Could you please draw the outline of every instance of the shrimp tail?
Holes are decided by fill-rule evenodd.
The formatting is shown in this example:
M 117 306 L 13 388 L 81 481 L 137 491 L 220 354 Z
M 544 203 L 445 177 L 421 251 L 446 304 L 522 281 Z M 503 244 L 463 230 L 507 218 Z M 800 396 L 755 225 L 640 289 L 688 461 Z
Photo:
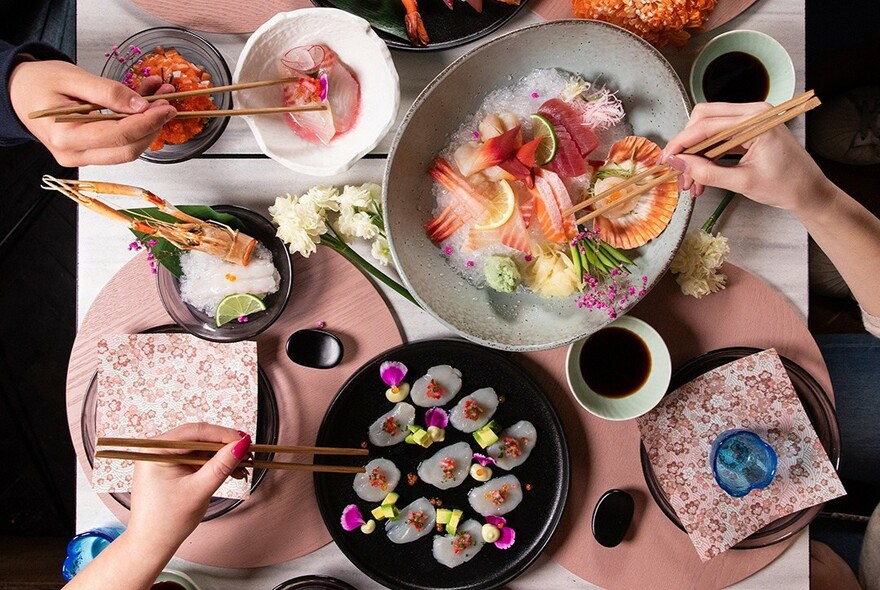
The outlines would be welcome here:
M 430 42 L 423 22 L 418 10 L 417 0 L 401 0 L 406 10 L 405 24 L 408 37 L 412 44 L 418 46 L 425 46 Z

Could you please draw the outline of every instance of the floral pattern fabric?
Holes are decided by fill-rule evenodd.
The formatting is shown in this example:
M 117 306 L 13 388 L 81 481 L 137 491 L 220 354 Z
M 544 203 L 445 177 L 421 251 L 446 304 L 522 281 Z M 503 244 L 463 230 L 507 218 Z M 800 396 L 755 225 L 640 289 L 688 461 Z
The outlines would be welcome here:
M 657 477 L 702 560 L 709 560 L 778 518 L 845 494 L 843 487 L 804 410 L 777 353 L 771 349 L 735 361 L 708 372 L 666 396 L 656 408 L 637 420 L 642 439 Z M 709 463 L 710 445 L 719 434 L 734 427 L 753 430 L 773 447 L 778 457 L 776 478 L 769 486 L 739 498 L 730 497 L 715 482 Z
M 258 377 L 256 342 L 243 342 L 224 344 L 208 342 L 187 334 L 124 334 L 105 337 L 98 341 L 97 412 L 97 437 L 154 437 L 181 424 L 204 421 L 252 433 L 256 430 Z M 130 492 L 134 465 L 131 461 L 96 459 L 92 476 L 92 488 L 98 493 Z M 219 497 L 246 498 L 250 488 L 248 481 L 229 478 L 214 495 Z M 155 452 L 145 449 L 130 449 L 134 451 Z

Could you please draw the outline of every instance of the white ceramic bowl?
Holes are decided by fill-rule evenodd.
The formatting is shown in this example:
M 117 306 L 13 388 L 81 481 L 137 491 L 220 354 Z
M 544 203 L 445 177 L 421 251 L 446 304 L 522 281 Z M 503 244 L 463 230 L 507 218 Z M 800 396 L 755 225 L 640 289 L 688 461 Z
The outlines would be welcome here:
M 683 84 L 664 57 L 645 41 L 614 25 L 592 20 L 558 20 L 527 27 L 485 42 L 451 64 L 433 80 L 415 101 L 396 135 L 382 185 L 385 223 L 395 264 L 407 288 L 425 309 L 446 326 L 474 342 L 494 348 L 517 351 L 546 349 L 561 346 L 587 336 L 610 322 L 607 312 L 578 309 L 574 298 L 544 298 L 532 292 L 503 293 L 477 287 L 460 277 L 448 264 L 442 252 L 427 236 L 423 225 L 430 219 L 435 203 L 428 169 L 463 123 L 472 117 L 490 91 L 508 86 L 539 68 L 555 68 L 578 73 L 588 80 L 600 80 L 616 91 L 626 110 L 626 122 L 634 133 L 663 145 L 686 126 L 689 104 Z M 659 237 L 629 254 L 638 265 L 634 272 L 636 280 L 645 275 L 650 290 L 665 272 L 685 233 L 692 210 L 692 198 L 681 197 L 669 225 Z M 638 301 L 632 297 L 624 312 Z
M 276 79 L 281 76 L 280 59 L 292 47 L 326 44 L 354 74 L 360 85 L 360 113 L 352 128 L 325 146 L 312 143 L 300 138 L 288 127 L 283 114 L 273 115 L 244 116 L 262 152 L 296 172 L 317 176 L 330 176 L 344 172 L 376 146 L 389 130 L 396 119 L 399 103 L 399 79 L 387 46 L 373 31 L 366 20 L 343 11 L 329 8 L 310 8 L 277 14 L 251 34 L 239 58 L 233 77 L 234 83 Z M 235 101 L 239 108 L 282 107 L 282 90 L 280 85 L 235 92 Z
M 155 582 L 174 582 L 180 585 L 186 590 L 201 590 L 192 579 L 192 578 L 183 572 L 171 569 L 164 569 L 157 578 Z
M 611 323 L 607 327 L 623 328 L 635 334 L 645 343 L 650 354 L 651 362 L 650 372 L 646 381 L 637 391 L 625 397 L 611 398 L 598 394 L 587 385 L 580 370 L 580 354 L 588 338 L 574 342 L 569 348 L 566 360 L 566 375 L 570 391 L 578 403 L 589 412 L 601 418 L 618 421 L 631 419 L 643 415 L 656 406 L 666 393 L 671 377 L 671 362 L 668 348 L 660 335 L 646 322 L 630 316 L 623 316 Z M 614 354 L 614 350 L 607 353 Z
M 775 105 L 791 99 L 794 95 L 796 79 L 793 63 L 785 48 L 777 41 L 768 35 L 757 31 L 747 30 L 733 30 L 719 35 L 710 41 L 702 50 L 695 61 L 690 72 L 689 84 L 694 103 L 707 102 L 703 89 L 703 80 L 707 66 L 720 56 L 732 52 L 742 52 L 753 56 L 764 65 L 769 77 L 769 89 L 766 101 Z

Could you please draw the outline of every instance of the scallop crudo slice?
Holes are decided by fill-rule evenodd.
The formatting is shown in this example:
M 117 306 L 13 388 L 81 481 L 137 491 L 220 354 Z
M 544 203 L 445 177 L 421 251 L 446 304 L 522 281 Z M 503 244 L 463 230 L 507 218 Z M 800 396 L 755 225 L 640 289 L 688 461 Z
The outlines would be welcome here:
M 442 448 L 431 457 L 422 461 L 418 469 L 418 475 L 425 482 L 433 485 L 441 489 L 447 489 L 459 486 L 467 478 L 473 454 L 469 444 L 465 442 L 460 442 Z
M 449 420 L 453 427 L 465 433 L 471 433 L 486 425 L 494 414 L 498 406 L 498 397 L 492 387 L 479 389 L 461 399 L 451 411 Z
M 478 521 L 471 519 L 460 524 L 455 535 L 435 536 L 433 540 L 433 557 L 440 563 L 450 568 L 454 568 L 472 559 L 482 548 L 484 544 L 482 537 L 482 526 Z
M 487 454 L 495 460 L 498 467 L 508 471 L 522 464 L 528 458 L 537 440 L 537 431 L 531 422 L 523 420 L 516 423 L 501 432 L 498 437 L 498 442 L 494 443 L 488 447 Z
M 400 470 L 389 460 L 380 458 L 373 460 L 366 464 L 364 473 L 355 474 L 353 485 L 353 489 L 360 498 L 369 502 L 381 502 L 389 492 L 393 492 L 400 480 Z
M 449 365 L 438 365 L 430 368 L 427 373 L 413 384 L 410 395 L 414 404 L 423 407 L 432 407 L 444 405 L 452 400 L 461 388 L 461 372 Z
M 513 475 L 508 475 L 502 477 L 494 478 L 482 485 L 474 488 L 468 493 L 468 499 L 472 508 L 483 516 L 494 515 L 499 516 L 514 510 L 523 499 L 522 487 L 517 477 Z
M 399 544 L 409 543 L 428 534 L 434 529 L 436 520 L 434 507 L 425 497 L 421 497 L 400 510 L 400 516 L 396 519 L 387 521 L 385 527 L 388 538 L 393 542 Z
M 378 418 L 369 428 L 369 440 L 373 445 L 385 447 L 394 445 L 403 441 L 409 432 L 408 427 L 415 422 L 415 408 L 407 403 L 401 402 L 396 404 L 392 410 Z

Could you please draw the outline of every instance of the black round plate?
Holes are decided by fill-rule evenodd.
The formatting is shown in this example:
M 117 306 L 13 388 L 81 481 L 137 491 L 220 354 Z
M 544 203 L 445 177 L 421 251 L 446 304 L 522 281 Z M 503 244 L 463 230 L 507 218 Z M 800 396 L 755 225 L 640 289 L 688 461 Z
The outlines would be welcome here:
M 258 366 L 258 378 L 257 421 L 254 443 L 267 444 L 277 444 L 279 428 L 279 416 L 276 398 L 270 383 L 262 368 Z M 81 435 L 86 456 L 90 466 L 94 466 L 94 458 L 96 437 L 97 401 L 97 370 L 90 381 L 84 396 L 81 417 Z M 226 514 L 242 503 L 243 499 L 212 497 L 202 522 L 208 521 Z M 187 333 L 184 329 L 177 325 L 164 325 L 145 330 L 141 333 Z M 131 493 L 110 493 L 111 497 L 127 510 L 131 507 Z M 254 469 L 251 480 L 251 491 L 252 495 L 267 472 L 267 469 Z M 255 453 L 255 459 L 260 460 L 271 461 L 275 453 Z
M 525 4 L 528 0 L 521 0 L 519 5 L 506 4 L 497 0 L 485 0 L 482 12 L 478 13 L 469 5 L 461 0 L 454 0 L 454 9 L 450 11 L 443 0 L 422 0 L 418 6 L 430 40 L 429 44 L 424 47 L 412 45 L 409 41 L 379 30 L 374 29 L 390 48 L 413 51 L 426 51 L 446 49 L 466 44 L 486 36 L 499 28 L 514 16 Z M 314 5 L 320 7 L 336 7 L 333 0 L 311 0 Z M 394 0 L 402 24 L 405 14 L 403 4 L 398 0 Z M 354 13 L 365 18 L 365 15 Z
M 823 388 L 807 371 L 789 359 L 780 355 L 781 360 L 812 425 L 832 464 L 837 469 L 840 456 L 840 432 L 834 408 Z M 825 503 L 798 511 L 778 519 L 738 543 L 732 549 L 749 549 L 763 547 L 777 543 L 802 530 L 819 514 Z M 735 360 L 760 352 L 761 349 L 748 347 L 730 347 L 709 352 L 687 362 L 672 375 L 668 392 L 673 391 L 705 373 Z M 684 528 L 655 475 L 646 448 L 641 444 L 641 463 L 646 482 L 654 499 L 666 516 L 680 529 Z
M 379 366 L 385 360 L 401 361 L 408 367 L 407 382 L 411 384 L 434 365 L 449 364 L 462 371 L 462 391 L 445 408 L 449 411 L 460 398 L 481 387 L 492 387 L 505 398 L 494 417 L 504 428 L 520 420 L 531 420 L 538 432 L 537 443 L 526 463 L 511 471 L 525 487 L 531 484 L 520 506 L 505 516 L 516 533 L 516 543 L 505 551 L 488 544 L 470 561 L 451 570 L 435 561 L 432 555 L 433 533 L 405 545 L 393 544 L 384 533 L 384 521 L 377 523 L 377 530 L 368 536 L 357 530 L 347 532 L 340 525 L 341 512 L 347 504 L 356 504 L 367 519 L 376 504 L 359 499 L 352 489 L 353 475 L 315 473 L 316 497 L 326 525 L 338 547 L 359 569 L 377 581 L 392 588 L 457 590 L 495 587 L 508 582 L 526 570 L 546 546 L 560 521 L 567 497 L 570 473 L 568 450 L 560 421 L 545 395 L 508 355 L 459 340 L 433 340 L 404 345 L 388 350 L 364 365 L 343 385 L 324 417 L 316 440 L 319 446 L 359 447 L 367 441 L 368 426 L 393 406 L 383 395 L 387 387 L 380 379 Z M 401 480 L 395 491 L 401 495 L 396 505 L 401 508 L 421 496 L 442 499 L 443 507 L 464 509 L 463 521 L 470 518 L 485 522 L 469 505 L 466 493 L 480 483 L 470 478 L 456 488 L 441 490 L 420 480 L 410 487 L 405 475 L 416 472 L 419 463 L 447 445 L 466 440 L 475 452 L 482 452 L 472 437 L 449 426 L 446 430 L 446 440 L 428 448 L 402 443 L 389 447 L 369 446 L 371 458 L 383 457 L 393 461 L 401 471 Z M 316 456 L 316 463 L 346 464 L 345 457 Z M 425 408 L 416 407 L 416 424 L 424 424 Z M 495 476 L 508 474 L 495 467 Z

